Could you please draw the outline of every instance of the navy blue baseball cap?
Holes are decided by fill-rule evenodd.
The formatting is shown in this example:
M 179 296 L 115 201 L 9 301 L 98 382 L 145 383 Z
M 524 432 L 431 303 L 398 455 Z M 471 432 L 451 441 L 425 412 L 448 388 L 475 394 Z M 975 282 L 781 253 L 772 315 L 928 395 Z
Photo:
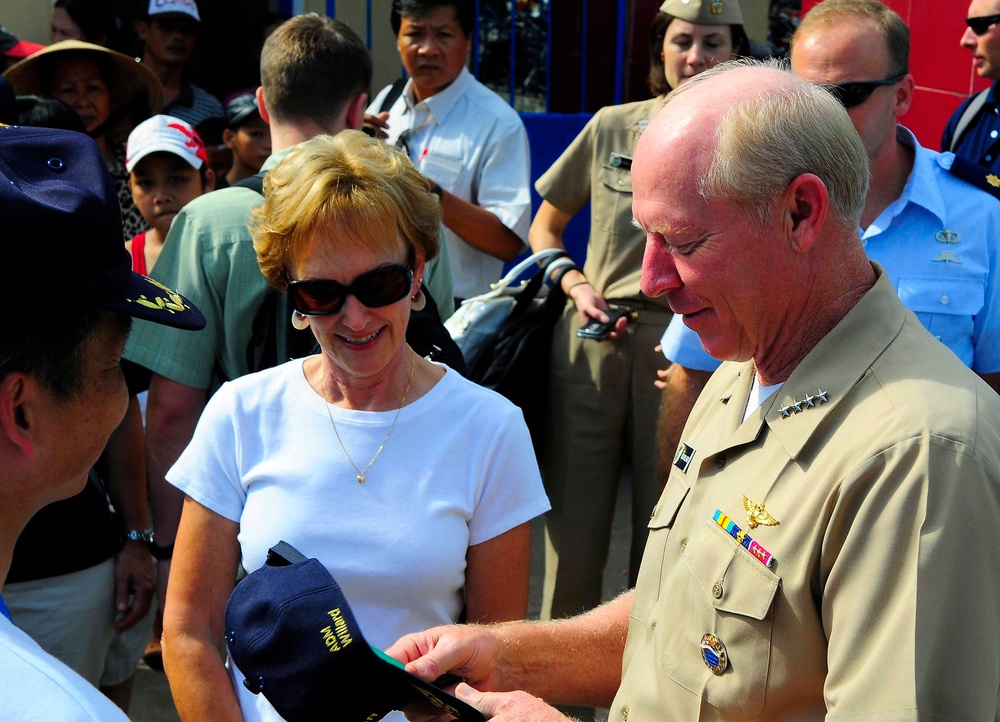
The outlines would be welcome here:
M 486 722 L 483 714 L 438 687 L 405 671 L 403 665 L 367 643 L 338 584 L 317 559 L 309 559 L 283 540 L 270 549 L 265 565 L 244 578 L 232 592 L 225 613 L 226 639 L 231 657 L 245 677 L 243 684 L 253 693 L 261 693 L 287 722 L 314 722 L 318 720 L 361 722 L 380 720 L 392 710 L 400 710 L 414 702 L 430 705 L 464 722 Z
M 259 116 L 259 107 L 256 95 L 253 91 L 242 91 L 229 97 L 225 102 L 225 108 L 226 128 L 232 130 L 236 130 L 239 126 L 250 118 L 255 114 Z
M 177 328 L 197 330 L 206 326 L 202 313 L 176 291 L 131 270 L 131 258 L 124 245 L 121 212 L 115 187 L 95 140 L 78 132 L 34 127 L 0 126 L 0 199 L 4 228 L 0 235 L 5 265 L 9 270 L 0 289 L 0 316 L 41 317 L 87 308 L 102 308 Z

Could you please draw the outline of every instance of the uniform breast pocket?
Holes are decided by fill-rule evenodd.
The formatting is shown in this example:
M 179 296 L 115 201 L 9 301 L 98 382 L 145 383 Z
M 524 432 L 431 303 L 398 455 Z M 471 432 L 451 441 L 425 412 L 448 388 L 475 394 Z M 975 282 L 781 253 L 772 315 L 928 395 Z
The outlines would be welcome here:
M 673 680 L 711 705 L 729 714 L 744 718 L 755 717 L 763 709 L 769 670 L 774 601 L 781 579 L 761 564 L 714 522 L 709 521 L 687 544 L 683 558 L 685 569 L 676 573 L 689 575 L 673 588 L 685 591 L 682 611 L 673 635 L 665 648 L 665 667 Z M 703 644 L 713 644 L 715 639 L 724 646 L 727 658 L 724 668 L 712 670 L 703 657 Z M 706 635 L 712 635 L 713 639 L 706 642 Z
M 898 283 L 898 294 L 903 304 L 914 312 L 928 331 L 952 349 L 967 365 L 971 365 L 973 358 L 974 317 L 982 310 L 985 303 L 985 279 L 970 277 L 947 277 L 901 276 Z
M 426 176 L 446 189 L 451 190 L 455 188 L 463 167 L 462 159 L 452 157 L 430 150 L 423 158 L 420 164 L 420 169 Z
M 603 231 L 620 234 L 631 232 L 632 206 L 632 179 L 630 170 L 605 164 L 598 171 L 599 188 L 602 198 L 592 198 L 594 216 L 598 226 Z

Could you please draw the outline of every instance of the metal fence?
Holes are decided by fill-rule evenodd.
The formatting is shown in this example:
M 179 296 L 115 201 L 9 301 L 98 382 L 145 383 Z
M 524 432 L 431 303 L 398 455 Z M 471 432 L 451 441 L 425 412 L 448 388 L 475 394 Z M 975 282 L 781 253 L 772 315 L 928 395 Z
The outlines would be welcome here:
M 476 0 L 476 27 L 473 37 L 472 72 L 483 83 L 505 97 L 514 108 L 523 113 L 546 113 L 551 109 L 550 85 L 552 52 L 552 0 Z M 617 7 L 617 25 L 614 76 L 615 80 L 614 103 L 622 103 L 624 93 L 624 67 L 627 0 L 615 0 Z M 579 49 L 582 65 L 578 80 L 580 84 L 580 113 L 585 109 L 588 48 L 588 7 L 590 2 L 605 2 L 609 0 L 580 0 L 582 25 Z M 373 0 L 363 0 L 366 4 L 366 21 L 365 36 L 368 47 L 372 47 Z M 305 10 L 305 0 L 282 0 L 281 11 L 291 14 L 299 14 Z M 336 18 L 337 0 L 326 0 L 326 14 Z M 340 0 L 355 3 L 359 0 Z

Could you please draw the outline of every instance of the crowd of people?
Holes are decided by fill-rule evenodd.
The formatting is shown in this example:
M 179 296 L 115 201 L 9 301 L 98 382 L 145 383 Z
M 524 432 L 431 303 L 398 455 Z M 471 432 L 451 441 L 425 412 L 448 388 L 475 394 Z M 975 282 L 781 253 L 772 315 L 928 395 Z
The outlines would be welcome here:
M 1000 620 L 988 602 L 1000 589 L 1000 278 L 1000 183 L 996 83 L 1000 83 L 1000 0 L 971 0 L 962 42 L 991 86 L 957 108 L 934 152 L 899 122 L 914 101 L 909 28 L 880 0 L 822 0 L 801 19 L 787 62 L 754 59 L 738 0 L 665 0 L 649 26 L 649 99 L 600 109 L 535 184 L 543 203 L 531 218 L 529 139 L 519 115 L 468 71 L 477 5 L 469 0 L 394 0 L 390 18 L 405 76 L 373 94 L 371 54 L 353 28 L 313 13 L 276 22 L 260 48 L 260 88 L 237 88 L 221 101 L 190 81 L 201 18 L 195 0 L 152 0 L 136 30 L 141 58 L 115 51 L 122 29 L 105 0 L 56 0 L 49 46 L 21 42 L 0 26 L 0 195 L 15 272 L 1 290 L 0 403 L 0 700 L 13 719 L 122 720 L 140 659 L 166 672 L 181 719 L 280 720 L 263 679 L 247 680 L 226 650 L 225 604 L 242 576 L 261 567 L 279 540 L 320 561 L 341 586 L 368 641 L 429 682 L 453 673 L 456 697 L 500 721 L 569 719 L 608 706 L 613 719 L 1000 719 Z M 520 409 L 465 377 L 465 366 L 441 348 L 444 321 L 526 250 L 564 249 L 566 225 L 590 202 L 590 231 L 584 260 L 552 274 L 568 300 L 552 332 L 544 440 L 535 449 Z M 627 466 L 633 482 L 628 592 L 600 606 L 617 486 Z M 532 519 L 545 515 L 543 621 L 526 623 Z M 287 323 L 312 352 L 291 360 L 261 352 L 261 339 Z M 576 333 L 593 321 L 611 324 L 603 340 Z M 411 706 L 407 719 L 438 719 L 441 711 Z

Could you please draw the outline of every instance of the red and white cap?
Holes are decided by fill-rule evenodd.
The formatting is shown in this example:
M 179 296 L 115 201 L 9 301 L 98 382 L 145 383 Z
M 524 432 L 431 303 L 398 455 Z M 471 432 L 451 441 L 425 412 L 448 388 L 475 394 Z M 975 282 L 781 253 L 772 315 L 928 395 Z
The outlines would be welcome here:
M 202 139 L 190 124 L 178 118 L 161 114 L 152 117 L 137 125 L 128 137 L 125 163 L 127 171 L 131 173 L 137 163 L 149 154 L 157 152 L 167 152 L 179 156 L 195 169 L 200 169 L 208 160 L 206 147 Z
M 159 15 L 171 13 L 178 13 L 186 15 L 192 18 L 196 21 L 200 22 L 200 17 L 197 5 L 194 0 L 150 0 L 148 10 L 148 15 L 152 17 Z

